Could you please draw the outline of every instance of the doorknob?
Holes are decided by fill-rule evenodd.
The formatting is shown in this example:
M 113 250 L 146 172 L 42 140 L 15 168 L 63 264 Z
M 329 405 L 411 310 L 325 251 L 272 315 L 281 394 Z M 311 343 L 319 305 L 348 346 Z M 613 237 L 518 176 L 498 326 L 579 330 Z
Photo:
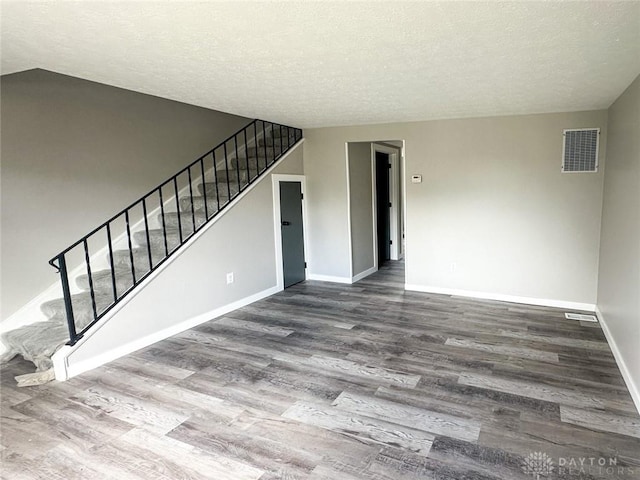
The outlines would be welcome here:
M 283 221 L 281 222 L 282 226 L 289 226 L 290 224 L 291 223 L 287 221 Z

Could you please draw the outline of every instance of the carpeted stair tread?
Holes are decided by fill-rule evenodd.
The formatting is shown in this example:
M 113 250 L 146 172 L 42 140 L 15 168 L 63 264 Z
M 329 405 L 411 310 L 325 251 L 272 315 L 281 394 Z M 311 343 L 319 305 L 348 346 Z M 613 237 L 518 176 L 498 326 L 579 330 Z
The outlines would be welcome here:
M 140 231 L 134 232 L 133 236 L 136 243 L 137 244 L 142 247 L 146 247 L 149 242 L 153 249 L 159 250 L 165 247 L 165 235 L 167 248 L 171 251 L 179 246 L 181 242 L 180 234 L 177 228 L 166 228 L 166 230 L 160 229 L 149 229 L 147 241 L 147 234 L 144 230 Z M 183 231 L 182 240 L 183 240 L 194 231 L 183 225 Z
M 215 195 L 215 192 L 208 191 L 206 199 L 207 210 L 210 216 L 218 210 L 218 202 Z M 190 215 L 192 210 L 191 209 L 192 201 L 190 197 L 184 197 L 180 199 L 181 211 L 181 215 Z M 193 207 L 196 212 L 205 210 L 205 197 L 203 196 L 194 195 L 193 200 Z M 230 201 L 225 197 L 219 197 L 219 206 L 221 207 Z
M 235 165 L 229 167 L 228 171 L 226 170 L 218 170 L 216 174 L 217 183 L 221 189 L 226 189 L 227 178 L 232 183 L 237 183 L 239 178 L 241 184 L 247 183 L 247 179 L 251 177 L 255 177 L 257 172 L 255 169 L 247 170 L 246 167 L 247 164 L 246 159 L 240 163 L 241 169 L 236 168 Z
M 286 142 L 283 149 L 277 144 L 274 146 L 269 146 L 249 147 L 247 150 L 247 156 L 251 158 L 251 157 L 255 157 L 266 158 L 272 159 L 280 155 L 284 148 L 286 150 Z
M 26 325 L 4 333 L 1 338 L 7 348 L 7 352 L 2 359 L 4 363 L 17 355 L 21 355 L 24 359 L 34 363 L 38 372 L 49 370 L 53 366 L 51 358 L 55 352 L 69 340 L 69 336 L 64 299 L 60 298 L 43 303 L 41 307 L 42 311 L 50 320 Z M 94 320 L 94 316 L 91 296 L 87 291 L 79 294 L 72 295 L 71 299 L 75 318 L 76 331 L 79 332 Z M 113 295 L 106 295 L 100 292 L 96 292 L 95 296 L 96 308 L 98 315 L 114 302 Z
M 70 339 L 66 322 L 56 319 L 43 322 L 39 322 L 17 328 L 2 334 L 2 342 L 7 346 L 7 352 L 2 359 L 4 363 L 17 355 L 21 355 L 26 360 L 34 363 L 38 372 L 42 372 L 48 370 L 53 367 L 51 356 Z
M 249 166 L 249 170 L 254 177 L 257 173 L 264 170 L 267 163 L 264 158 L 252 157 L 247 158 L 245 157 L 240 157 L 232 160 L 231 163 L 232 168 L 236 168 L 236 166 L 239 162 L 241 169 L 247 169 L 247 165 Z
M 261 139 L 257 142 L 260 147 L 265 146 L 278 146 L 282 145 L 286 148 L 287 144 L 292 145 L 295 143 L 295 137 L 291 136 L 287 138 L 285 135 L 281 137 L 269 137 Z
M 151 228 L 149 232 L 152 247 L 160 250 L 164 250 L 164 241 L 162 232 L 166 230 L 167 242 L 167 247 L 171 250 L 180 243 L 180 238 L 178 234 L 178 215 L 174 212 L 170 212 L 174 215 L 169 215 L 169 213 L 165 213 L 165 225 L 163 230 L 161 221 L 159 221 L 159 228 Z M 183 240 L 194 232 L 194 226 L 193 219 L 194 213 L 196 220 L 196 228 L 204 223 L 204 212 L 200 218 L 200 214 L 198 210 L 192 213 L 191 208 L 183 210 L 180 214 L 180 224 L 182 232 L 182 238 Z M 134 239 L 137 245 L 146 248 L 147 243 L 146 232 L 144 230 L 134 233 Z
M 113 279 L 111 269 L 92 271 L 91 277 L 94 291 L 113 294 Z M 116 289 L 119 296 L 133 286 L 133 276 L 130 268 L 119 267 L 114 270 L 114 274 L 116 282 Z M 76 278 L 76 285 L 83 290 L 89 290 L 89 278 L 87 273 Z
M 138 278 L 149 270 L 148 248 L 136 247 L 133 250 L 134 265 L 137 279 Z M 114 262 L 115 269 L 123 268 L 124 269 L 130 269 L 131 265 L 130 253 L 128 249 L 121 249 L 113 252 Z M 163 245 L 159 247 L 151 247 L 153 266 L 157 265 L 160 261 L 166 257 L 166 253 Z
M 209 197 L 216 198 L 216 193 L 221 202 L 224 200 L 226 201 L 229 197 L 229 191 L 230 189 L 232 195 L 236 192 L 238 188 L 237 181 L 233 182 L 229 182 L 229 189 L 227 187 L 227 182 L 222 182 L 220 181 L 216 183 L 214 182 L 207 182 L 198 184 L 197 191 L 200 195 L 204 195 L 204 191 L 206 187 L 207 196 Z M 193 196 L 197 196 L 195 191 Z M 189 198 L 185 196 L 180 198 Z
M 233 198 L 239 191 L 238 184 L 234 182 L 228 183 L 218 184 L 211 182 L 207 182 L 198 185 L 198 190 L 200 196 L 194 195 L 194 201 L 196 210 L 200 209 L 204 209 L 204 196 L 206 193 L 207 201 L 207 205 L 210 211 L 211 209 L 211 205 L 215 205 L 214 212 L 217 207 L 217 200 L 219 199 L 221 205 L 227 202 L 229 198 Z M 186 196 L 180 198 L 181 204 L 181 208 L 184 212 L 183 201 L 186 209 L 191 210 L 191 198 Z M 240 184 L 244 186 L 245 182 Z
M 92 302 L 91 297 L 89 292 L 82 292 L 71 296 L 76 328 L 78 332 L 94 320 Z M 66 319 L 64 299 L 60 298 L 43 303 L 40 310 L 51 319 Z M 95 291 L 96 310 L 98 315 L 113 303 L 114 299 L 112 291 L 108 293 L 100 291 Z
M 268 133 L 267 138 L 274 138 L 285 137 L 288 135 L 293 138 L 295 138 L 295 130 L 293 129 L 289 129 L 288 134 L 286 128 L 276 128 L 278 127 L 271 129 Z
M 179 214 L 176 212 L 166 212 L 164 215 L 165 228 L 170 228 L 177 229 L 179 224 L 178 217 L 180 218 L 180 225 L 182 226 L 183 232 L 189 232 L 193 230 L 193 216 L 190 207 Z M 195 221 L 196 227 L 199 227 L 205 223 L 207 219 L 204 209 L 200 210 L 198 208 L 195 212 Z M 215 207 L 213 210 L 208 209 L 209 218 L 218 210 Z M 162 225 L 162 215 L 158 214 L 158 221 L 159 225 Z

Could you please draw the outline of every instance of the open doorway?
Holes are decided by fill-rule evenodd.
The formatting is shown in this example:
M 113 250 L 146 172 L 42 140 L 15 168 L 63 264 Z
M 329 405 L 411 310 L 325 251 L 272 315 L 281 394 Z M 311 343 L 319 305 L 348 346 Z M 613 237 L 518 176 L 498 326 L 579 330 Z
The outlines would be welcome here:
M 373 273 L 387 261 L 401 259 L 403 255 L 403 228 L 402 219 L 403 213 L 401 189 L 403 141 L 391 142 L 350 142 L 346 144 L 348 187 L 350 248 L 351 260 L 351 281 L 354 282 Z
M 374 193 L 376 200 L 376 224 L 377 250 L 382 261 L 391 260 L 400 260 L 404 255 L 404 237 L 402 181 L 403 175 L 403 151 L 404 143 L 400 141 L 372 142 L 372 160 L 376 166 L 376 185 Z M 386 172 L 384 169 L 386 162 Z
M 390 194 L 390 174 L 391 166 L 389 154 L 378 150 L 374 147 L 375 177 L 376 217 L 377 264 L 379 269 L 387 261 L 391 259 L 391 246 L 393 241 L 391 238 L 391 227 L 390 222 L 392 205 Z

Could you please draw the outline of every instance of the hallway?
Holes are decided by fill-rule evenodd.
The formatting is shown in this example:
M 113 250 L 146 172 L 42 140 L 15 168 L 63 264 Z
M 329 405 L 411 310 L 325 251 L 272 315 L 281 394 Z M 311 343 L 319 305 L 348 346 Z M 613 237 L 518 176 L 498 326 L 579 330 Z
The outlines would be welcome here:
M 549 478 L 640 478 L 640 420 L 599 325 L 565 320 L 563 310 L 404 291 L 404 263 L 390 261 L 378 272 L 353 285 L 308 281 L 65 382 L 18 390 L 12 376 L 28 372 L 31 365 L 16 358 L 1 370 L 2 478 L 131 479 L 210 478 L 236 480 L 311 479 L 315 480 L 494 479 L 533 479 L 524 462 L 532 452 L 543 452 L 554 464 Z M 615 461 L 615 476 L 598 466 L 571 473 L 561 461 L 586 457 Z

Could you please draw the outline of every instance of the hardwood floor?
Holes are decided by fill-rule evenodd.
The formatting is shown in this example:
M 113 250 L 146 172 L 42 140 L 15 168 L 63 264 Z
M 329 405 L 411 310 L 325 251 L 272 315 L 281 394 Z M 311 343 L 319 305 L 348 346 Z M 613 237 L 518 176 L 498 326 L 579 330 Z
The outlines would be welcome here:
M 499 479 L 556 478 L 640 478 L 640 420 L 599 325 L 564 319 L 564 310 L 402 291 L 403 264 L 395 262 L 355 285 L 307 282 L 154 345 L 67 382 L 17 389 L 12 376 L 30 371 L 28 363 L 16 359 L 1 369 L 1 477 L 7 479 L 121 479 L 312 480 Z M 554 469 L 546 473 L 541 466 L 522 469 L 534 452 L 548 456 Z

